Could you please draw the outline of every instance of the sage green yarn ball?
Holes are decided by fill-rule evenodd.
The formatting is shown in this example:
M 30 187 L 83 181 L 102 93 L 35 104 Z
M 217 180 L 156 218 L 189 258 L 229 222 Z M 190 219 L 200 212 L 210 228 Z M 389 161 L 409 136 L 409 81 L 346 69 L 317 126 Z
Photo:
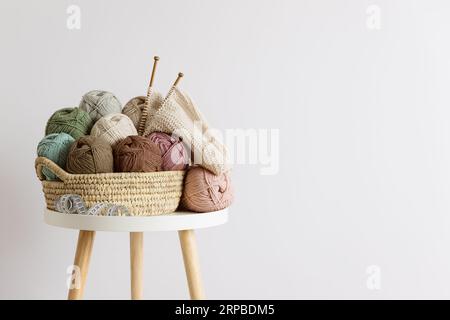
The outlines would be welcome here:
M 51 116 L 47 123 L 45 133 L 46 135 L 54 133 L 66 133 L 70 135 L 75 139 L 88 134 L 90 132 L 93 122 L 88 113 L 80 109 L 75 107 L 76 108 L 64 108 L 57 111 Z
M 70 149 L 75 140 L 72 136 L 66 133 L 54 133 L 46 136 L 39 142 L 37 149 L 37 155 L 42 157 L 46 157 L 54 162 L 64 170 L 66 166 L 67 157 Z M 44 167 L 42 171 L 47 180 L 58 180 L 55 174 L 48 169 Z
M 115 95 L 109 92 L 101 90 L 92 90 L 87 93 L 83 96 L 81 101 L 79 105 L 79 108 L 88 113 L 93 121 L 97 121 L 102 117 L 114 113 L 121 113 L 122 106 L 120 102 Z

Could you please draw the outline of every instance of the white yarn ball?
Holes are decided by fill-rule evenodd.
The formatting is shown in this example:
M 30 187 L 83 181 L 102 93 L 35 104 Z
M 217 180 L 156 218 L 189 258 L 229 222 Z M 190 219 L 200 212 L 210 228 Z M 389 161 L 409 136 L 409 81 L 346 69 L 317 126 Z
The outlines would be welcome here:
M 113 146 L 121 140 L 129 136 L 134 135 L 138 135 L 137 131 L 131 119 L 127 116 L 123 114 L 118 113 L 107 115 L 99 119 L 94 125 L 91 131 L 91 135 L 97 137 L 101 137 Z

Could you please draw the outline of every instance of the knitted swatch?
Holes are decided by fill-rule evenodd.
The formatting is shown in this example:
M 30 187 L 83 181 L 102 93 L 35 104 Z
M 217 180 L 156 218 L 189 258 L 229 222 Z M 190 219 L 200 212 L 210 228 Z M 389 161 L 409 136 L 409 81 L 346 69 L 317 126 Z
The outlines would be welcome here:
M 180 136 L 189 149 L 193 150 L 194 158 L 194 164 L 198 164 L 214 173 L 214 174 L 219 175 L 229 170 L 226 147 L 210 133 L 206 120 L 188 95 L 177 88 L 173 87 L 169 96 L 164 102 L 162 106 L 155 112 L 152 118 L 148 123 L 144 135 L 159 131 Z

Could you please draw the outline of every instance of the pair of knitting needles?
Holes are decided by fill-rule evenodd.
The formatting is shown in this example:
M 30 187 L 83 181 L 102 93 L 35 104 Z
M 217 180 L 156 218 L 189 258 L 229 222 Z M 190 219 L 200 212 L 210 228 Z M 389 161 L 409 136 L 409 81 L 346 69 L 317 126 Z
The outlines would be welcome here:
M 159 60 L 159 56 L 155 56 L 154 58 L 154 62 L 148 90 L 146 100 L 146 104 L 142 112 L 140 122 L 139 120 L 138 131 L 139 135 L 143 134 L 145 130 L 145 125 L 147 120 L 148 114 L 148 110 L 149 106 L 148 105 L 149 97 L 151 93 L 151 89 L 152 89 L 157 65 Z M 164 100 L 162 104 L 164 104 L 170 96 L 181 79 L 184 75 L 184 74 L 180 72 L 172 87 L 171 87 Z
M 159 60 L 159 57 L 158 56 L 154 56 L 154 62 L 152 70 L 152 74 L 151 75 L 149 87 L 153 87 L 154 78 L 156 70 L 157 65 Z M 180 72 L 177 77 L 172 87 L 178 86 L 177 85 L 181 79 L 184 75 L 184 74 Z

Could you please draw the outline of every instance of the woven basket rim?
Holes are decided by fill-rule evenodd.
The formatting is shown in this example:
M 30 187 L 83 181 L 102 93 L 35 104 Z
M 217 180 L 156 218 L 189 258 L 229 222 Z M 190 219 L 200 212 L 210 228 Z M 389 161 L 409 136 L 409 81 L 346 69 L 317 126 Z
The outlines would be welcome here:
M 176 171 L 168 171 L 146 172 L 120 172 L 108 173 L 86 174 L 69 174 L 71 178 L 95 177 L 104 178 L 112 178 L 116 177 L 125 178 L 127 177 L 132 178 L 138 176 L 138 177 L 155 176 L 165 176 L 176 175 L 186 172 L 182 170 L 178 170 Z
M 54 182 L 61 183 L 58 181 L 52 181 L 46 180 L 41 171 L 42 167 L 46 167 L 54 173 L 62 180 L 61 182 L 63 183 L 67 180 L 87 178 L 109 178 L 111 179 L 116 178 L 123 179 L 127 178 L 144 177 L 161 177 L 176 176 L 184 174 L 185 170 L 162 171 L 152 172 L 118 172 L 108 173 L 86 174 L 72 174 L 67 172 L 61 168 L 55 163 L 49 159 L 44 157 L 37 157 L 35 161 L 35 165 L 36 173 L 39 179 L 43 182 Z

